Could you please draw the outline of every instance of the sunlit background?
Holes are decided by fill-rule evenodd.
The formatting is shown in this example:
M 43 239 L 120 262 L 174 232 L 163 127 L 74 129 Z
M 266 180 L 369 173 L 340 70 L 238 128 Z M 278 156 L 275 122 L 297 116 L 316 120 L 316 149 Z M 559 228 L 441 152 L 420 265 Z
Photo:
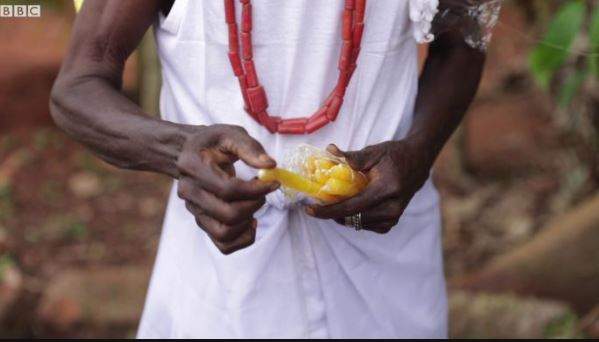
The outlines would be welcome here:
M 476 101 L 464 122 L 436 163 L 435 181 L 442 194 L 446 272 L 450 288 L 450 336 L 455 337 L 599 337 L 599 0 L 507 0 L 489 54 L 487 69 Z M 64 56 L 75 14 L 72 1 L 0 1 L 0 4 L 41 4 L 42 12 L 40 18 L 0 18 L 0 337 L 133 337 L 143 304 L 146 287 L 155 254 L 170 180 L 154 174 L 119 170 L 99 160 L 55 128 L 48 113 L 48 93 Z M 151 39 L 146 39 L 127 65 L 123 91 L 150 113 L 156 114 L 159 70 Z

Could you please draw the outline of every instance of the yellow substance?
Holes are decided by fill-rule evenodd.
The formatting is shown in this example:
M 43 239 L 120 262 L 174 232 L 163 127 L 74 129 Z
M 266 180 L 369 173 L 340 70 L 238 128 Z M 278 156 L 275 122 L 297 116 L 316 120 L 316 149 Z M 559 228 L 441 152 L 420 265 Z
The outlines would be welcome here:
M 339 163 L 330 159 L 318 157 L 311 157 L 306 161 L 304 173 L 308 176 L 306 177 L 294 172 L 278 168 L 259 170 L 258 178 L 264 181 L 278 181 L 283 186 L 296 191 L 304 193 L 323 202 L 328 203 L 336 202 L 356 195 L 366 187 L 368 180 L 362 173 L 355 171 L 345 164 Z
M 355 195 L 361 191 L 357 184 L 351 183 L 346 181 L 330 177 L 321 189 L 324 192 L 333 195 L 345 197 L 350 197 Z
M 84 0 L 74 0 L 74 5 L 76 12 L 80 12 L 78 11 L 80 10 L 82 5 L 83 5 Z

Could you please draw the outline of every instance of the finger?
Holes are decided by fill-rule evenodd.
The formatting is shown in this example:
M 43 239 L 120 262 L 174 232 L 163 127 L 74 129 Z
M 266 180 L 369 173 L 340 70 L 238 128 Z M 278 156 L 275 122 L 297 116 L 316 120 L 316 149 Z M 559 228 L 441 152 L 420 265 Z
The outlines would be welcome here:
M 362 212 L 362 222 L 366 225 L 370 225 L 382 222 L 392 221 L 396 221 L 400 218 L 403 213 L 405 206 L 402 200 L 394 199 L 390 199 L 384 201 L 377 205 L 367 209 Z
M 329 144 L 326 149 L 327 151 L 335 156 L 339 157 L 344 158 L 345 156 L 344 152 L 340 149 L 338 147 L 336 144 Z
M 396 221 L 400 218 L 403 212 L 404 208 L 403 202 L 399 200 L 395 199 L 386 200 L 377 205 L 360 212 L 363 225 L 371 225 L 379 223 L 379 222 Z M 344 217 L 339 218 L 335 218 L 335 222 L 336 221 L 342 224 L 346 221 Z
M 377 186 L 367 186 L 362 192 L 355 196 L 343 201 L 334 204 L 326 205 L 314 205 L 306 207 L 306 214 L 323 219 L 330 219 L 341 218 L 365 211 L 369 208 L 378 204 L 385 199 L 383 191 Z
M 203 177 L 209 178 L 214 177 L 226 179 L 231 178 L 230 176 L 220 165 L 231 160 L 223 153 L 210 150 L 203 150 L 201 151 L 185 151 L 180 157 L 177 162 L 177 166 L 181 175 L 199 179 Z
M 390 220 L 388 221 L 383 221 L 368 225 L 364 225 L 363 229 L 377 233 L 381 234 L 385 234 L 389 232 L 392 228 L 396 226 L 398 222 L 395 220 Z
M 253 225 L 254 218 L 251 219 L 236 225 L 226 225 L 211 217 L 203 214 L 200 209 L 196 217 L 196 222 L 210 237 L 214 242 L 218 242 L 223 244 L 231 242 L 235 240 Z M 186 204 L 186 207 L 191 211 L 198 212 L 194 204 Z
M 188 211 L 196 218 L 196 223 L 198 217 L 206 215 L 205 214 L 205 213 L 200 207 L 189 201 L 185 201 L 185 206 Z M 201 228 L 205 228 L 205 224 L 204 223 L 201 226 L 203 227 Z M 203 222 L 207 223 L 208 222 L 202 221 Z
M 264 196 L 257 200 L 246 200 L 230 202 L 226 202 L 210 193 L 200 189 L 191 201 L 202 213 L 212 217 L 221 222 L 228 225 L 234 225 L 248 220 L 252 218 L 254 213 L 263 206 L 265 202 Z
M 231 178 L 222 182 L 213 183 L 207 182 L 201 183 L 202 186 L 219 198 L 227 202 L 245 200 L 259 200 L 269 193 L 274 191 L 280 187 L 279 182 L 264 182 L 258 179 L 254 179 L 247 181 L 236 178 Z
M 227 243 L 218 242 L 213 240 L 213 242 L 215 245 L 223 254 L 228 255 L 251 245 L 255 242 L 256 231 L 257 221 L 253 220 L 250 225 L 248 229 L 244 230 L 242 234 L 238 236 L 235 240 Z
M 366 171 L 370 169 L 379 162 L 382 155 L 382 148 L 377 145 L 369 146 L 361 150 L 357 151 L 343 151 L 334 144 L 330 144 L 327 148 L 327 151 L 336 156 L 344 158 L 347 162 L 354 170 L 361 171 Z
M 238 159 L 237 157 L 231 154 L 218 151 L 214 150 L 206 150 L 205 152 L 209 152 L 214 161 L 214 163 L 218 165 L 228 176 L 233 177 L 236 175 L 234 164 Z
M 265 168 L 273 168 L 276 166 L 276 162 L 268 155 L 260 143 L 249 135 L 245 129 L 236 126 L 232 131 L 223 138 L 221 145 L 227 152 L 235 155 L 247 164 L 252 167 L 260 169 Z
M 275 182 L 264 182 L 257 179 L 246 181 L 231 176 L 214 163 L 214 157 L 210 154 L 201 154 L 189 153 L 180 163 L 180 170 L 185 174 L 194 179 L 199 186 L 227 201 L 256 199 L 265 195 L 277 189 L 280 185 Z

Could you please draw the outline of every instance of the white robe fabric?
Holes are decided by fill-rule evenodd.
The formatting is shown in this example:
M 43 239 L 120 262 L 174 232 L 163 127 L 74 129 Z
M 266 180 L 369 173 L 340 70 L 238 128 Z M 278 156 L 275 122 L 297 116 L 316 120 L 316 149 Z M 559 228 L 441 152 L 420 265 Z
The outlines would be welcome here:
M 156 261 L 138 334 L 141 338 L 354 338 L 395 337 L 420 338 L 447 337 L 447 307 L 441 249 L 440 218 L 437 193 L 429 180 L 412 200 L 397 226 L 385 235 L 364 231 L 357 232 L 328 220 L 319 220 L 306 215 L 299 204 L 290 202 L 280 191 L 269 195 L 265 206 L 255 214 L 258 222 L 256 243 L 229 256 L 222 255 L 199 227 L 176 194 L 176 184 L 171 193 Z M 222 0 L 176 0 L 171 12 L 156 24 L 156 38 L 162 66 L 161 112 L 164 119 L 178 123 L 207 125 L 219 123 L 241 125 L 277 160 L 282 160 L 288 150 L 303 142 L 324 148 L 331 141 L 341 148 L 353 150 L 384 141 L 403 138 L 411 125 L 418 80 L 417 42 L 432 39 L 428 31 L 438 0 L 371 0 L 367 2 L 364 36 L 357 69 L 350 83 L 338 119 L 313 134 L 298 136 L 271 134 L 244 112 L 242 96 L 227 57 L 228 37 Z M 340 52 L 343 0 L 253 0 L 254 57 L 260 81 L 267 91 L 270 113 L 287 118 L 310 115 L 321 104 L 336 82 L 338 57 Z M 257 172 L 237 162 L 237 174 L 248 180 Z

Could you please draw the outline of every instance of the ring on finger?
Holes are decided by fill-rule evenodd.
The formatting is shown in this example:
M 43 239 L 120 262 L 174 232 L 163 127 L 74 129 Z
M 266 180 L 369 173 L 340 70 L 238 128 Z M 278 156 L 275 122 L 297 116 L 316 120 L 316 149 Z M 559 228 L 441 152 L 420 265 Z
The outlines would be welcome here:
M 362 216 L 362 212 L 353 215 L 347 216 L 344 218 L 344 222 L 346 226 L 354 228 L 357 232 L 363 229 Z

